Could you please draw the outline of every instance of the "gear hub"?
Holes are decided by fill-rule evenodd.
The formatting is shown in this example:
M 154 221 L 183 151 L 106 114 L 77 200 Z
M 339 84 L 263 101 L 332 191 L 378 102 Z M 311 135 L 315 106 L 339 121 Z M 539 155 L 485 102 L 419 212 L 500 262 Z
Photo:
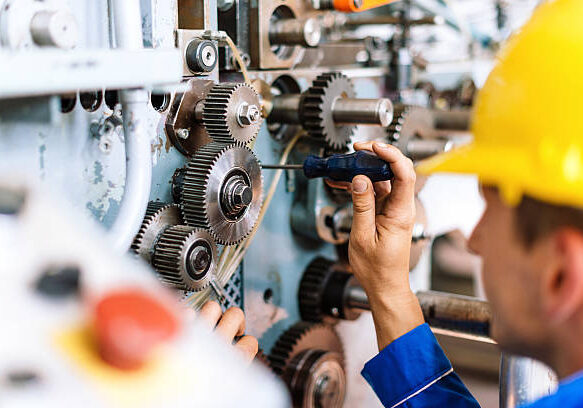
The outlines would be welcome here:
M 156 244 L 153 259 L 153 264 L 161 279 L 165 283 L 183 290 L 200 291 L 208 286 L 216 271 L 217 263 L 217 248 L 211 236 L 204 230 L 182 225 L 178 225 L 169 228 L 163 233 Z
M 181 191 L 182 213 L 187 224 L 195 227 L 207 229 L 217 242 L 224 245 L 236 244 L 245 238 L 252 230 L 258 218 L 262 202 L 262 176 L 259 162 L 251 150 L 246 147 L 237 145 L 229 145 L 213 142 L 199 149 L 187 166 L 184 174 Z
M 273 371 L 284 379 L 291 393 L 294 407 L 321 407 L 326 408 L 341 407 L 343 403 L 346 389 L 346 378 L 344 370 L 344 355 L 341 340 L 333 328 L 327 325 L 304 322 L 298 322 L 280 336 L 269 358 Z
M 202 121 L 210 137 L 215 141 L 225 143 L 235 143 L 246 144 L 252 141 L 257 135 L 262 122 L 259 97 L 253 87 L 243 83 L 221 83 L 213 86 L 202 103 Z

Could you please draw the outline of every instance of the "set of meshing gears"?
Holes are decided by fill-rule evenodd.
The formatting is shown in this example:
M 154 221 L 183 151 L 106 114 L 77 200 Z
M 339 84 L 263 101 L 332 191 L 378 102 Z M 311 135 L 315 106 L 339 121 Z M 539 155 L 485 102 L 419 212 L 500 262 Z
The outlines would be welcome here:
M 300 117 L 302 125 L 309 135 L 315 138 L 323 139 L 333 148 L 340 149 L 346 146 L 350 139 L 356 127 L 355 125 L 335 124 L 332 113 L 332 109 L 335 102 L 338 98 L 355 98 L 356 96 L 352 83 L 347 77 L 338 72 L 333 72 L 320 75 L 314 80 L 312 85 L 302 96 L 300 103 Z
M 218 244 L 231 245 L 241 242 L 252 230 L 258 218 L 262 204 L 262 193 L 263 183 L 259 161 L 252 151 L 245 146 L 236 144 L 229 145 L 213 142 L 199 149 L 188 163 L 182 179 L 181 196 L 181 207 L 183 218 L 187 225 L 207 229 Z
M 294 407 L 307 407 L 340 408 L 344 400 L 346 388 L 346 378 L 344 368 L 345 357 L 341 340 L 332 326 L 301 321 L 295 324 L 281 335 L 273 348 L 269 356 L 270 365 L 274 372 L 282 378 L 290 390 Z
M 132 250 L 148 262 L 152 264 L 162 282 L 177 289 L 192 291 L 199 291 L 207 287 L 215 274 L 217 266 L 217 245 L 208 232 L 203 229 L 182 225 L 182 218 L 178 204 L 151 202 L 148 206 L 143 223 L 131 246 Z
M 244 83 L 220 83 L 214 85 L 204 100 L 202 112 L 202 121 L 208 134 L 214 141 L 229 144 L 233 143 L 246 144 L 255 139 L 262 124 L 261 107 L 259 97 L 254 88 Z

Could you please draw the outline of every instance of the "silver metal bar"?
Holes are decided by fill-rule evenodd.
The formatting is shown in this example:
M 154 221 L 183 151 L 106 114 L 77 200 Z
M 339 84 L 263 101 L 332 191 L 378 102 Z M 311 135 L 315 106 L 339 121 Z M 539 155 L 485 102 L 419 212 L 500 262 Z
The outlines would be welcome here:
M 317 47 L 320 42 L 321 36 L 321 27 L 319 22 L 314 18 L 310 18 L 306 19 L 280 19 L 271 24 L 269 30 L 269 40 L 272 45 L 299 45 L 305 47 Z
M 275 96 L 272 101 L 273 105 L 271 112 L 269 116 L 269 121 L 271 122 L 287 124 L 300 124 L 299 111 L 299 107 L 301 98 L 301 94 L 285 94 L 283 95 Z
M 334 102 L 332 109 L 333 120 L 337 124 L 364 124 L 379 125 L 385 127 L 389 125 L 393 117 L 393 106 L 391 101 L 385 98 L 379 99 L 361 99 L 339 98 Z
M 454 145 L 453 141 L 441 139 L 412 139 L 407 144 L 407 156 L 416 161 L 430 157 L 440 153 L 446 152 L 452 149 Z

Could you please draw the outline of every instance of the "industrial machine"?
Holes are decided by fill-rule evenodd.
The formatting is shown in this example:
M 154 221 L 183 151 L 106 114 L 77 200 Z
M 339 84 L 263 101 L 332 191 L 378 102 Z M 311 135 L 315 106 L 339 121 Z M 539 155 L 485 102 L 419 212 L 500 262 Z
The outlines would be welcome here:
M 157 278 L 161 293 L 170 290 L 184 308 L 198 310 L 207 300 L 215 299 L 225 308 L 241 306 L 247 314 L 247 333 L 257 336 L 262 350 L 258 359 L 286 385 L 294 407 L 376 406 L 378 402 L 357 374 L 368 356 L 354 353 L 366 340 L 350 334 L 352 326 L 372 332 L 370 319 L 348 323 L 368 307 L 345 266 L 353 212 L 347 192 L 329 187 L 322 178 L 308 179 L 301 173 L 266 166 L 302 163 L 308 155 L 326 156 L 351 152 L 354 141 L 376 140 L 394 144 L 416 162 L 469 140 L 469 113 L 479 77 L 470 62 L 491 59 L 498 44 L 536 2 L 522 0 L 519 10 L 500 1 L 488 1 L 489 22 L 470 25 L 448 1 L 397 0 L 0 0 L 0 168 L 7 179 L 40 181 L 52 195 L 59 196 L 94 223 L 83 224 L 86 236 L 103 235 L 112 253 L 141 262 L 133 277 L 143 274 Z M 432 239 L 425 206 L 432 204 L 416 199 L 417 217 L 412 241 L 411 266 L 428 283 L 427 247 Z M 480 315 L 472 335 L 487 344 L 487 316 Z M 0 180 L 0 219 L 11 196 Z M 119 266 L 116 273 L 102 271 L 111 280 L 126 273 Z M 341 265 L 342 273 L 330 275 L 330 265 Z M 10 274 L 8 263 L 0 268 L 3 276 Z M 419 178 L 417 191 L 421 192 L 426 180 Z M 374 353 L 374 340 L 364 347 Z M 441 305 L 440 296 L 429 300 Z M 53 228 L 56 239 L 62 233 Z

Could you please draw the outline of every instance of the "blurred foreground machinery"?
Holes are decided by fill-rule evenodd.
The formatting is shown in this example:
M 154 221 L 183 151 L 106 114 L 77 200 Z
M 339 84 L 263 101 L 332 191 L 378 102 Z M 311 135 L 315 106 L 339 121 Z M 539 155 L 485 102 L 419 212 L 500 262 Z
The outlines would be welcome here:
M 237 305 L 246 309 L 248 333 L 257 336 L 265 353 L 261 360 L 286 384 L 295 407 L 327 407 L 354 406 L 357 395 L 369 395 L 361 406 L 375 404 L 373 395 L 349 373 L 365 361 L 349 361 L 360 339 L 342 337 L 336 319 L 365 308 L 361 292 L 351 288 L 352 296 L 329 308 L 327 297 L 344 293 L 343 283 L 328 279 L 326 261 L 311 261 L 316 257 L 326 257 L 347 265 L 346 251 L 352 222 L 350 196 L 319 179 L 309 180 L 299 173 L 262 169 L 261 164 L 301 163 L 308 154 L 326 155 L 351 151 L 353 142 L 375 140 L 393 144 L 416 161 L 444 151 L 468 139 L 468 114 L 475 89 L 470 72 L 451 72 L 455 80 L 443 84 L 427 70 L 429 64 L 417 47 L 417 39 L 447 27 L 456 37 L 462 31 L 441 2 L 393 0 L 215 0 L 124 0 L 70 1 L 0 0 L 0 61 L 0 98 L 0 153 L 4 172 L 23 173 L 41 181 L 107 230 L 107 240 L 119 256 L 128 253 L 148 266 L 148 271 L 179 298 L 183 306 L 196 310 L 211 298 L 226 308 Z M 425 249 L 431 240 L 424 205 L 419 198 L 411 252 L 411 269 L 427 268 Z M 341 286 L 329 293 L 321 287 L 333 283 Z M 86 226 L 88 235 L 97 234 L 95 226 Z M 417 193 L 426 181 L 419 178 Z

